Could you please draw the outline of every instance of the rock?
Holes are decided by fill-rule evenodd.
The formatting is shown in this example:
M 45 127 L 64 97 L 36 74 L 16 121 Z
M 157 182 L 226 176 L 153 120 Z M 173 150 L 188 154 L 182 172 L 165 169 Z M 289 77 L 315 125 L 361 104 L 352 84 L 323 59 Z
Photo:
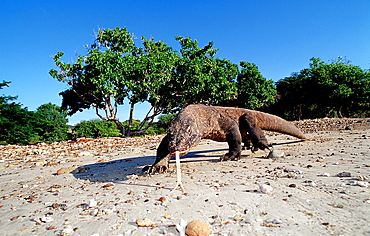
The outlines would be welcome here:
M 266 158 L 271 159 L 276 159 L 284 157 L 285 153 L 283 151 L 277 150 L 272 150 L 268 155 Z
M 95 156 L 93 154 L 87 151 L 83 151 L 79 153 L 78 156 Z
M 110 183 L 106 184 L 102 187 L 105 189 L 110 190 L 114 188 L 114 184 L 113 183 Z
M 351 126 L 347 126 L 346 125 L 345 130 L 352 130 L 354 128 Z
M 342 173 L 338 173 L 337 176 L 340 177 L 351 177 L 351 173 L 349 172 L 340 172 Z
M 274 219 L 271 223 L 276 224 L 282 224 L 282 221 L 278 219 Z
M 72 226 L 68 225 L 64 228 L 63 229 L 60 235 L 65 236 L 63 235 L 67 235 L 73 232 L 73 230 Z
M 358 181 L 365 181 L 369 179 L 365 176 L 359 176 L 357 177 Z
M 209 236 L 211 232 L 209 227 L 208 224 L 198 220 L 194 220 L 194 221 L 189 222 L 187 226 L 186 227 L 185 233 L 189 236 Z
M 244 216 L 240 215 L 235 215 L 233 219 L 235 220 L 233 221 L 240 221 L 244 219 Z
M 49 223 L 54 221 L 54 219 L 50 217 L 44 217 L 40 218 L 40 221 L 44 223 Z
M 140 227 L 150 227 L 154 225 L 153 221 L 151 219 L 145 218 L 141 220 L 137 219 L 139 220 L 136 220 L 136 224 Z
M 65 174 L 70 173 L 82 173 L 86 172 L 87 168 L 81 167 L 71 166 L 73 167 L 68 167 L 62 168 L 57 171 L 57 175 Z
M 273 189 L 270 185 L 264 184 L 260 184 L 258 185 L 259 187 L 261 192 L 264 193 L 268 194 L 273 191 Z

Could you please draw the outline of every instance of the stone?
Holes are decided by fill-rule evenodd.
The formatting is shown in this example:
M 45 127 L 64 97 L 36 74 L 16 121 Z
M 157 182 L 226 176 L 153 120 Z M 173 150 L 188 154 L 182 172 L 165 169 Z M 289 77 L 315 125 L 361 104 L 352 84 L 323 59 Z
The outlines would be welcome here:
M 208 224 L 198 220 L 194 220 L 194 221 L 189 222 L 187 226 L 186 227 L 185 233 L 189 236 L 209 236 L 211 232 L 209 227 Z

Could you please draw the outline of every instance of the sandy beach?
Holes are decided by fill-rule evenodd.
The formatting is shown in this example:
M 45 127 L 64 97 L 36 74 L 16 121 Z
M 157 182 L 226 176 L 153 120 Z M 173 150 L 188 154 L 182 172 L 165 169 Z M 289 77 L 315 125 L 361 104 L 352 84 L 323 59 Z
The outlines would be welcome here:
M 153 136 L 130 138 L 79 139 L 75 141 L 25 146 L 6 145 L 0 147 L 0 217 L 1 235 L 113 235 L 180 235 L 176 225 L 198 219 L 208 224 L 213 235 L 370 235 L 370 123 L 368 119 L 360 124 L 356 121 L 329 128 L 315 122 L 298 124 L 307 135 L 309 140 L 303 142 L 287 135 L 275 134 L 266 135 L 269 141 L 281 156 L 276 158 L 266 158 L 268 151 L 252 153 L 248 150 L 243 151 L 241 161 L 218 162 L 228 148 L 227 144 L 206 140 L 181 159 L 182 180 L 186 194 L 179 189 L 171 192 L 176 184 L 175 160 L 171 161 L 171 170 L 166 174 L 144 175 L 141 170 L 144 166 L 153 164 L 155 158 L 156 148 L 163 136 Z M 140 227 L 136 222 L 148 218 L 152 223 L 149 227 Z M 270 192 L 264 194 L 260 189 L 260 185 L 272 187 Z M 332 120 L 327 119 L 324 123 L 329 124 Z

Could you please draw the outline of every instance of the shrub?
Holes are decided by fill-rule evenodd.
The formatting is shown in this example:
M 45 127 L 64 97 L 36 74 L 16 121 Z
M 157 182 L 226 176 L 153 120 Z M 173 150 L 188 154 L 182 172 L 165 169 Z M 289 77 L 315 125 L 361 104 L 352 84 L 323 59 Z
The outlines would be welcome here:
M 103 120 L 94 119 L 94 120 L 87 121 L 83 121 L 79 123 L 74 127 L 74 131 L 77 137 L 95 138 L 100 137 L 118 137 L 122 136 L 121 132 L 119 130 L 116 125 L 113 121 L 109 121 Z

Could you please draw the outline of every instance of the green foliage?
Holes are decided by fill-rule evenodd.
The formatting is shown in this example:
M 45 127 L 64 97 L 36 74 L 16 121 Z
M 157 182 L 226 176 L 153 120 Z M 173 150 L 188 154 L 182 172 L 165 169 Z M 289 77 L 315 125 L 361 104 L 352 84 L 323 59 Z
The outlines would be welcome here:
M 14 102 L 9 103 L 4 103 L 0 104 L 1 113 L 0 114 L 0 139 L 2 143 L 17 144 L 27 144 L 37 142 L 42 138 L 37 134 L 39 133 L 34 129 L 32 122 L 36 120 L 35 114 L 22 107 L 21 105 Z
M 362 69 L 358 66 L 350 65 L 347 61 L 343 61 L 342 58 L 329 64 L 324 63 L 320 58 L 311 58 L 310 67 L 283 79 L 277 82 L 277 89 L 280 97 L 275 110 L 280 112 L 280 114 L 290 119 L 316 118 L 319 117 L 341 117 L 360 116 L 366 114 L 370 107 L 370 72 Z
M 95 119 L 87 121 L 83 121 L 77 124 L 73 129 L 74 134 L 78 137 L 94 138 L 103 137 L 121 137 L 122 135 L 116 124 L 112 121 Z M 139 134 L 141 135 L 155 135 L 165 133 L 168 127 L 168 124 L 159 123 L 154 125 L 147 128 L 145 132 Z M 141 125 L 141 121 L 133 120 L 131 123 L 132 128 L 135 129 L 140 125 Z M 128 120 L 124 122 L 123 121 L 122 125 L 127 128 L 129 124 Z M 146 123 L 145 127 L 150 124 Z M 161 123 L 162 122 L 162 118 L 160 118 Z M 165 120 L 167 119 L 163 118 Z
M 88 121 L 83 121 L 79 123 L 75 126 L 73 130 L 77 137 L 95 138 L 102 137 L 118 137 L 122 136 L 121 132 L 113 121 L 101 120 L 96 119 Z
M 218 50 L 213 48 L 213 42 L 209 42 L 205 47 L 200 48 L 197 41 L 190 38 L 184 38 L 179 36 L 175 39 L 180 42 L 181 48 L 180 52 L 181 56 L 177 61 L 176 67 L 172 79 L 162 89 L 163 100 L 162 101 L 162 106 L 169 109 L 180 108 L 190 104 L 199 103 L 216 104 L 222 101 L 235 98 L 237 94 L 235 83 L 235 79 L 238 73 L 238 67 L 228 60 L 215 58 L 215 55 Z
M 276 94 L 276 88 L 272 80 L 266 80 L 259 71 L 257 66 L 253 63 L 250 63 L 242 61 L 240 65 L 242 68 L 237 78 L 238 92 L 238 106 L 250 109 L 257 109 L 270 104 L 273 104 L 275 101 L 274 95 Z
M 27 144 L 39 142 L 53 142 L 67 139 L 67 134 L 68 126 L 65 124 L 69 121 L 66 118 L 66 112 L 63 113 L 58 106 L 51 104 L 45 104 L 39 107 L 36 112 L 28 111 L 27 108 L 23 108 L 21 104 L 14 102 L 17 97 L 5 96 L 0 96 L 0 140 L 2 143 L 17 144 Z M 5 86 L 8 86 L 9 82 L 0 83 L 0 90 Z
M 52 142 L 64 140 L 68 139 L 68 128 L 67 123 L 68 121 L 67 116 L 67 112 L 63 110 L 58 106 L 54 104 L 48 103 L 49 104 L 44 104 L 40 106 L 36 109 L 35 114 L 37 119 L 33 122 L 35 128 L 38 132 L 43 142 Z
M 174 118 L 177 115 L 175 114 L 162 114 L 164 115 L 160 115 L 158 120 L 160 121 L 156 123 L 156 124 L 151 127 L 155 134 L 162 134 L 166 133 L 169 127 L 170 123 Z
M 81 55 L 77 57 L 77 62 L 70 64 L 61 61 L 62 53 L 58 53 L 53 57 L 58 70 L 51 69 L 49 73 L 52 77 L 60 81 L 68 84 L 70 88 L 60 93 L 63 97 L 62 107 L 68 109 L 70 115 L 87 108 L 94 107 L 98 116 L 102 119 L 113 121 L 125 136 L 143 132 L 150 127 L 155 117 L 162 113 L 169 112 L 174 109 L 179 108 L 191 103 L 205 103 L 214 104 L 221 100 L 236 98 L 236 88 L 234 80 L 237 74 L 237 66 L 226 59 L 218 59 L 214 57 L 217 51 L 211 42 L 203 48 L 198 47 L 198 42 L 189 38 L 177 37 L 176 40 L 181 44 L 181 51 L 177 52 L 163 42 L 152 39 L 141 38 L 143 46 L 137 47 L 127 29 L 118 27 L 114 29 L 99 30 L 94 44 L 87 48 L 87 55 Z M 149 102 L 152 106 L 147 115 L 136 128 L 133 128 L 133 114 L 135 105 L 141 102 Z M 126 99 L 130 102 L 129 122 L 126 129 L 116 116 L 118 107 L 123 104 Z

